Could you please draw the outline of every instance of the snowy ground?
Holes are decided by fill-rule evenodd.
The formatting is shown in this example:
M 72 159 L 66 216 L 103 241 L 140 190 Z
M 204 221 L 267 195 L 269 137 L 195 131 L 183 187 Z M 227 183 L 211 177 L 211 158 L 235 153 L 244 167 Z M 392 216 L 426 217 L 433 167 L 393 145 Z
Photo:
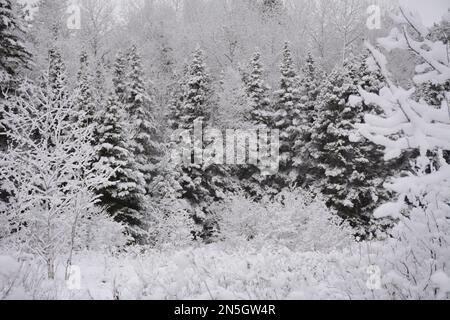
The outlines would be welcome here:
M 70 288 L 75 282 L 66 286 L 63 267 L 59 267 L 57 280 L 49 281 L 45 279 L 45 266 L 37 264 L 35 260 L 23 257 L 19 259 L 5 256 L 1 257 L 2 269 L 0 273 L 4 288 L 13 287 L 9 292 L 2 290 L 7 299 L 220 299 L 340 299 L 373 298 L 382 297 L 383 293 L 370 290 L 366 283 L 370 276 L 367 272 L 370 265 L 370 257 L 359 255 L 355 246 L 354 250 L 335 251 L 330 253 L 310 252 L 294 252 L 284 247 L 268 246 L 257 248 L 247 245 L 236 248 L 220 244 L 193 248 L 159 251 L 153 250 L 142 253 L 132 253 L 111 255 L 86 252 L 75 257 L 74 262 L 81 270 L 81 287 L 77 289 Z

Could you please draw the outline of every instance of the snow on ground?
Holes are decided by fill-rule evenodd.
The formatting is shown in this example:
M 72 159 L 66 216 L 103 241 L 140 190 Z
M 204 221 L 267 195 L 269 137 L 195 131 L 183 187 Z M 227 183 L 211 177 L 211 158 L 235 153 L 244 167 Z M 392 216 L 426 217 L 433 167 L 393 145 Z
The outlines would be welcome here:
M 10 267 L 9 274 L 14 273 L 14 269 L 21 274 L 11 281 L 15 282 L 8 294 L 3 293 L 7 299 L 160 299 L 219 299 L 340 299 L 375 298 L 382 295 L 369 289 L 365 283 L 369 277 L 367 271 L 370 265 L 370 256 L 358 256 L 357 251 L 347 250 L 321 254 L 320 252 L 295 252 L 285 247 L 269 246 L 258 248 L 249 245 L 233 248 L 223 243 L 175 250 L 151 250 L 144 253 L 122 253 L 113 255 L 88 252 L 75 256 L 74 263 L 81 270 L 81 288 L 70 291 L 64 280 L 64 268 L 59 265 L 57 280 L 49 281 L 45 279 L 45 268 L 33 260 L 21 265 L 9 257 L 1 257 L 0 262 L 6 261 Z M 0 295 L 2 286 L 0 279 Z

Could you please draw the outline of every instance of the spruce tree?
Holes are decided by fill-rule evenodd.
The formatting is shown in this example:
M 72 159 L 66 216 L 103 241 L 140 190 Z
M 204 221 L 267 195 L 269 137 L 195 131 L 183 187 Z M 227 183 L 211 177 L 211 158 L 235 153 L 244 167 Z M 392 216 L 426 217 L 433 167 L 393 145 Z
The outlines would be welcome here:
M 95 112 L 97 115 L 99 111 L 104 109 L 107 102 L 108 92 L 107 93 L 106 79 L 105 75 L 106 69 L 103 61 L 96 58 L 93 62 L 94 66 L 94 70 L 93 70 L 91 75 L 93 84 L 90 90 L 93 95 L 93 102 L 95 106 Z M 96 116 L 94 120 L 95 123 Z
M 48 51 L 48 57 L 46 71 L 42 73 L 38 80 L 38 84 L 45 94 L 49 102 L 43 101 L 42 103 L 42 107 L 51 106 L 55 106 L 54 110 L 58 110 L 63 108 L 71 111 L 65 113 L 65 117 L 69 116 L 76 120 L 77 114 L 74 109 L 74 105 L 77 95 L 71 93 L 67 81 L 66 67 L 59 50 L 58 47 L 55 46 Z M 41 137 L 41 129 L 37 127 L 33 133 L 38 141 Z M 49 112 L 57 112 L 50 109 Z M 64 121 L 68 121 L 71 119 L 64 119 Z M 65 132 L 64 128 L 61 132 Z M 71 134 L 68 131 L 67 134 Z
M 278 91 L 278 100 L 279 104 L 274 107 L 270 98 L 270 86 L 266 84 L 264 77 L 264 69 L 261 60 L 261 55 L 257 52 L 252 57 L 248 71 L 244 70 L 241 71 L 242 79 L 247 97 L 246 102 L 249 106 L 249 110 L 245 119 L 248 125 L 253 129 L 269 129 L 282 128 L 281 134 L 289 131 L 283 129 L 288 128 L 290 121 L 282 117 L 285 115 L 284 109 L 287 105 L 282 103 L 282 90 Z M 271 194 L 278 193 L 287 183 L 287 179 L 284 172 L 269 176 L 261 175 L 261 170 L 255 165 L 249 164 L 239 166 L 238 175 L 243 189 L 252 197 L 259 199 L 265 194 Z M 282 170 L 288 167 L 286 162 L 281 162 L 281 168 Z M 285 143 L 281 152 L 285 152 L 284 156 L 288 155 Z M 284 141 L 288 141 L 289 137 L 286 134 Z M 285 61 L 289 64 L 287 55 Z
M 178 183 L 182 189 L 181 196 L 189 201 L 193 208 L 192 218 L 201 229 L 193 232 L 194 236 L 209 241 L 214 235 L 217 228 L 217 223 L 211 211 L 208 209 L 212 201 L 217 201 L 222 199 L 222 191 L 227 187 L 224 178 L 227 174 L 222 165 L 213 164 L 204 162 L 195 164 L 192 160 L 190 163 L 183 163 L 179 165 L 179 174 Z M 181 91 L 182 97 L 178 99 L 179 104 L 172 114 L 172 118 L 176 119 L 177 127 L 189 131 L 192 137 L 195 122 L 203 126 L 202 133 L 209 125 L 210 113 L 213 93 L 210 76 L 207 71 L 204 61 L 204 54 L 201 49 L 197 49 L 193 55 L 193 60 L 186 70 Z M 197 152 L 202 152 L 211 141 L 203 139 L 200 144 L 197 140 L 194 147 Z
M 121 103 L 126 103 L 127 99 L 127 94 L 126 80 L 128 73 L 128 63 L 126 55 L 122 52 L 120 52 L 116 55 L 116 59 L 114 65 L 113 77 L 113 81 L 114 91 L 116 96 Z
M 53 99 L 57 100 L 61 100 L 63 97 L 68 95 L 67 80 L 66 67 L 61 55 L 59 48 L 54 45 L 48 52 L 49 65 L 48 72 L 48 80 L 50 84 L 50 88 Z
M 270 87 L 265 82 L 263 78 L 263 72 L 264 72 L 260 53 L 255 53 L 252 58 L 250 66 L 250 72 L 248 76 L 245 80 L 246 84 L 246 91 L 250 101 L 251 111 L 247 119 L 251 124 L 258 126 L 272 127 L 274 123 L 272 110 L 271 109 L 271 102 L 269 96 Z
M 80 56 L 80 66 L 77 78 L 77 89 L 79 92 L 78 98 L 76 102 L 76 109 L 80 114 L 82 118 L 82 123 L 87 126 L 93 124 L 95 120 L 96 115 L 95 86 L 93 77 L 91 73 L 91 66 L 89 62 L 87 53 L 83 51 Z
M 127 56 L 129 68 L 129 73 L 127 79 L 127 86 L 128 92 L 126 105 L 131 133 L 131 139 L 129 142 L 129 148 L 133 154 L 139 170 L 145 177 L 147 188 L 149 187 L 156 173 L 156 166 L 159 161 L 162 154 L 162 147 L 159 140 L 158 133 L 158 128 L 153 114 L 154 110 L 154 105 L 151 97 L 147 94 L 144 81 L 144 74 L 142 69 L 141 60 L 137 50 L 136 46 L 132 46 Z
M 183 103 L 181 107 L 181 114 L 180 119 L 182 129 L 193 129 L 194 121 L 202 121 L 207 124 L 211 116 L 210 112 L 213 92 L 211 79 L 206 69 L 204 52 L 198 48 L 194 53 L 192 62 L 189 66 L 185 79 L 183 98 Z
M 97 124 L 96 132 L 98 162 L 96 165 L 98 170 L 105 170 L 113 172 L 107 184 L 98 189 L 98 193 L 101 197 L 102 203 L 116 220 L 125 223 L 136 241 L 143 241 L 145 237 L 144 226 L 144 204 L 146 192 L 146 179 L 135 156 L 134 142 L 131 130 L 133 127 L 130 122 L 131 117 L 129 113 L 127 93 L 132 92 L 127 89 L 128 64 L 126 56 L 120 53 L 117 57 L 114 67 L 113 76 L 113 89 L 103 110 L 99 114 L 96 120 Z
M 382 186 L 390 173 L 383 161 L 383 149 L 360 136 L 354 126 L 364 121 L 364 114 L 378 112 L 374 106 L 365 104 L 358 97 L 358 86 L 370 92 L 378 92 L 382 86 L 382 78 L 379 72 L 370 72 L 364 60 L 355 59 L 346 63 L 343 68 L 335 69 L 327 78 L 319 96 L 320 103 L 317 109 L 317 118 L 314 123 L 311 139 L 313 161 L 317 167 L 315 179 L 315 184 L 325 196 L 327 205 L 337 210 L 338 214 L 355 222 L 368 223 L 374 209 L 389 196 Z
M 188 65 L 185 65 L 182 70 L 178 76 L 179 79 L 173 87 L 169 89 L 170 97 L 170 103 L 168 115 L 168 120 L 169 126 L 172 130 L 176 130 L 181 128 L 181 116 L 182 108 L 184 101 L 184 92 L 186 83 L 186 79 L 185 79 L 188 74 Z
M 293 121 L 293 130 L 297 131 L 295 132 L 296 139 L 293 148 L 294 157 L 293 158 L 293 166 L 297 172 L 297 184 L 307 188 L 311 186 L 314 181 L 317 168 L 312 156 L 311 136 L 314 128 L 313 125 L 316 119 L 316 107 L 321 86 L 322 76 L 320 69 L 309 52 L 302 70 L 302 75 L 299 86 L 301 98 L 298 106 L 294 111 L 296 114 Z
M 100 196 L 101 204 L 106 207 L 108 213 L 118 221 L 126 224 L 131 234 L 136 240 L 140 240 L 143 236 L 141 227 L 143 219 L 142 213 L 143 209 L 143 198 L 145 194 L 145 181 L 144 177 L 137 168 L 133 155 L 127 148 L 126 135 L 124 128 L 126 116 L 123 106 L 115 94 L 111 93 L 104 110 L 101 111 L 97 119 L 98 124 L 95 133 L 97 143 L 96 150 L 98 161 L 96 165 L 98 170 L 110 173 L 109 181 L 98 188 L 97 192 Z
M 300 99 L 299 80 L 295 70 L 291 52 L 289 48 L 289 43 L 286 43 L 283 51 L 283 59 L 280 68 L 281 75 L 280 84 L 280 88 L 275 92 L 276 98 L 274 105 L 273 124 L 273 128 L 280 130 L 280 144 L 281 170 L 285 173 L 292 168 L 293 148 L 296 140 L 297 132 L 294 123 L 298 111 Z

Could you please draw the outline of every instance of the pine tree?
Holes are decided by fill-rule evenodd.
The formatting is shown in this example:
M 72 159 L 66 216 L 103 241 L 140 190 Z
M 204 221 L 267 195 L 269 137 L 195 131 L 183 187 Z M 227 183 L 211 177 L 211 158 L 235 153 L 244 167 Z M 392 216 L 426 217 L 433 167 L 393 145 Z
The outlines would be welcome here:
M 169 42 L 162 31 L 158 40 L 159 47 L 158 54 L 158 79 L 162 79 L 167 81 L 171 81 L 174 77 L 174 73 L 175 63 L 173 57 L 173 49 L 170 45 Z
M 153 73 L 153 77 L 151 85 L 151 88 L 153 92 L 155 116 L 156 121 L 160 123 L 164 123 L 170 110 L 166 107 L 172 105 L 172 92 L 174 91 L 178 81 L 175 62 L 173 55 L 173 50 L 165 34 L 164 30 L 161 30 L 157 41 L 158 49 L 156 60 L 156 67 Z
M 92 92 L 94 105 L 95 105 L 95 109 L 96 113 L 104 109 L 107 101 L 107 90 L 105 74 L 106 70 L 105 65 L 103 61 L 96 58 L 93 62 L 94 69 L 91 75 L 93 84 L 90 90 Z M 94 120 L 95 122 L 95 117 Z
M 283 102 L 285 97 L 283 88 L 278 93 L 278 100 L 274 109 L 270 97 L 270 86 L 267 85 L 264 79 L 264 71 L 260 54 L 255 52 L 250 63 L 249 70 L 241 70 L 242 80 L 247 98 L 245 101 L 248 106 L 245 118 L 247 125 L 254 129 L 282 129 L 281 133 L 290 131 L 288 129 L 284 130 L 285 127 L 288 128 L 290 123 L 289 119 L 283 118 L 285 109 L 289 103 L 285 104 Z M 277 194 L 287 183 L 287 178 L 284 171 L 277 175 L 266 176 L 262 175 L 260 168 L 252 164 L 238 166 L 237 175 L 240 181 L 241 187 L 252 197 L 259 199 L 265 194 Z M 287 142 L 290 136 L 286 135 L 284 141 L 283 149 L 285 158 L 289 158 L 287 151 Z M 287 162 L 281 163 L 282 170 L 288 168 Z M 288 65 L 289 53 L 286 52 L 285 61 Z M 288 70 L 286 69 L 289 79 L 292 75 Z M 282 87 L 287 82 L 282 81 Z
M 311 136 L 313 132 L 313 125 L 316 119 L 316 107 L 321 86 L 322 76 L 321 72 L 318 67 L 311 54 L 309 53 L 302 69 L 302 76 L 299 87 L 301 98 L 299 105 L 294 111 L 296 114 L 293 121 L 293 130 L 295 130 L 296 140 L 293 147 L 294 158 L 293 159 L 293 166 L 297 171 L 297 183 L 306 187 L 310 187 L 315 179 L 314 176 L 317 168 L 311 155 L 312 148 L 311 143 Z
M 259 53 L 255 53 L 252 58 L 250 67 L 251 69 L 247 79 L 245 79 L 246 85 L 246 91 L 250 101 L 251 111 L 247 120 L 254 125 L 260 126 L 273 127 L 273 113 L 271 110 L 271 102 L 269 96 L 270 87 L 264 82 L 263 75 L 263 67 L 261 61 L 261 57 Z
M 309 102 L 309 106 L 308 104 L 307 107 L 309 111 L 314 111 L 314 107 L 310 103 L 316 99 L 320 92 L 320 83 L 322 79 L 321 71 L 314 59 L 311 53 L 308 53 L 306 61 L 304 66 L 302 70 L 303 77 L 301 81 L 301 88 L 303 95 L 303 102 Z
M 128 73 L 128 63 L 126 55 L 122 52 L 118 52 L 114 65 L 113 78 L 113 82 L 115 94 L 119 100 L 119 102 L 126 103 L 127 99 L 127 94 L 126 80 Z
M 327 205 L 337 210 L 338 214 L 355 222 L 368 222 L 372 212 L 381 202 L 386 200 L 389 196 L 383 188 L 383 184 L 390 173 L 389 168 L 383 161 L 383 149 L 361 137 L 354 126 L 364 121 L 364 113 L 374 113 L 378 110 L 372 105 L 367 105 L 357 98 L 359 86 L 370 92 L 378 92 L 382 86 L 382 76 L 378 73 L 369 71 L 364 61 L 353 59 L 345 64 L 343 69 L 335 69 L 326 80 L 319 96 L 320 103 L 317 109 L 317 115 L 312 134 L 313 158 L 317 168 L 315 183 L 326 197 Z
M 90 71 L 91 67 L 89 63 L 87 54 L 84 50 L 80 56 L 80 68 L 78 73 L 77 82 L 77 90 L 79 91 L 79 95 L 76 104 L 76 109 L 80 114 L 82 118 L 82 123 L 87 126 L 92 124 L 95 120 L 96 112 L 95 90 L 95 86 L 93 77 Z
M 140 101 L 138 97 L 137 86 L 131 87 L 131 83 L 126 82 L 129 76 L 127 56 L 119 52 L 114 66 L 113 77 L 113 91 L 110 95 L 104 110 L 98 115 L 96 133 L 98 161 L 96 170 L 106 170 L 113 173 L 108 183 L 98 190 L 103 205 L 107 207 L 109 212 L 117 221 L 126 223 L 129 231 L 136 241 L 145 241 L 145 227 L 144 204 L 147 184 L 145 175 L 142 171 L 141 164 L 135 154 L 137 146 L 134 140 L 132 129 L 141 123 L 135 117 L 143 110 L 139 110 L 139 103 L 129 106 L 128 102 L 132 101 L 128 94 L 133 93 L 134 102 Z M 134 116 L 130 115 L 131 107 L 133 107 Z M 135 122 L 131 123 L 132 118 Z
M 150 186 L 153 179 L 156 174 L 156 166 L 159 161 L 162 154 L 162 147 L 159 141 L 157 124 L 153 115 L 154 107 L 151 97 L 147 94 L 143 78 L 144 76 L 141 63 L 141 59 L 137 51 L 136 46 L 132 46 L 128 54 L 128 64 L 130 68 L 127 80 L 127 87 L 128 91 L 127 100 L 127 110 L 131 132 L 130 151 L 132 151 L 138 166 L 139 171 L 144 175 L 146 181 L 146 185 Z
M 54 46 L 48 51 L 47 70 L 38 78 L 38 84 L 46 94 L 48 99 L 51 101 L 51 105 L 56 105 L 55 110 L 59 110 L 62 107 L 71 111 L 65 114 L 69 115 L 75 119 L 77 114 L 74 110 L 74 100 L 79 98 L 69 99 L 67 97 L 77 97 L 77 95 L 71 95 L 69 87 L 68 87 L 65 63 L 62 58 L 58 47 Z M 40 139 L 41 132 L 37 127 L 34 133 L 36 139 Z M 69 121 L 69 119 L 64 119 L 64 121 Z M 51 110 L 48 112 L 57 112 Z M 46 105 L 43 102 L 43 107 Z
M 297 74 L 295 70 L 291 52 L 289 48 L 289 43 L 286 43 L 283 51 L 283 60 L 280 69 L 281 73 L 280 88 L 279 90 L 275 92 L 276 98 L 274 105 L 273 128 L 280 130 L 280 145 L 281 167 L 282 171 L 290 170 L 292 167 L 293 148 L 296 140 L 297 131 L 294 127 L 294 123 L 298 110 L 300 100 L 299 81 Z
M 195 121 L 202 121 L 207 124 L 211 117 L 210 111 L 212 99 L 212 89 L 211 80 L 206 70 L 206 66 L 204 60 L 204 53 L 201 49 L 197 49 L 194 53 L 193 60 L 188 69 L 185 79 L 183 98 L 183 104 L 181 107 L 181 113 L 180 120 L 182 129 L 192 129 Z
M 97 103 L 103 100 L 103 98 L 105 95 L 105 81 L 106 83 L 105 76 L 105 69 L 104 64 L 100 61 L 95 61 L 94 83 L 94 87 L 95 95 Z
M 216 201 L 222 199 L 222 192 L 226 187 L 224 180 L 226 173 L 223 167 L 220 165 L 208 163 L 189 163 L 182 163 L 179 167 L 179 173 L 178 182 L 182 190 L 181 197 L 188 200 L 193 208 L 193 212 L 192 216 L 197 225 L 202 229 L 193 232 L 194 237 L 200 237 L 206 241 L 210 240 L 213 236 L 217 227 L 217 222 L 208 208 L 212 201 Z M 186 70 L 183 81 L 182 92 L 182 97 L 177 99 L 179 103 L 172 116 L 177 127 L 183 129 L 188 130 L 192 136 L 195 122 L 203 126 L 203 131 L 208 128 L 209 124 L 211 105 L 213 92 L 209 75 L 204 62 L 204 54 L 201 49 L 197 49 L 193 55 L 193 60 Z M 195 152 L 202 152 L 210 142 L 205 139 L 201 142 L 197 141 L 194 145 Z
M 50 86 L 51 94 L 55 100 L 60 100 L 64 97 L 68 95 L 67 80 L 66 67 L 61 55 L 59 48 L 55 46 L 53 46 L 48 53 L 49 66 L 48 71 L 48 79 Z
M 143 198 L 145 194 L 145 181 L 144 177 L 137 168 L 133 155 L 127 148 L 126 135 L 124 128 L 126 116 L 123 106 L 115 94 L 111 93 L 105 108 L 98 116 L 98 125 L 95 132 L 96 139 L 98 143 L 96 150 L 98 161 L 96 169 L 102 172 L 109 172 L 110 176 L 109 181 L 98 188 L 97 192 L 100 196 L 101 204 L 106 207 L 108 212 L 117 221 L 126 223 L 131 235 L 138 241 L 143 236 L 141 228 L 143 219 L 142 212 Z
M 179 79 L 174 86 L 170 88 L 169 92 L 171 97 L 170 98 L 170 105 L 168 115 L 168 120 L 169 126 L 172 130 L 176 130 L 181 128 L 181 123 L 180 125 L 181 120 L 182 108 L 184 101 L 184 90 L 186 83 L 186 77 L 188 74 L 188 65 L 185 65 L 182 70 L 180 74 L 177 75 Z

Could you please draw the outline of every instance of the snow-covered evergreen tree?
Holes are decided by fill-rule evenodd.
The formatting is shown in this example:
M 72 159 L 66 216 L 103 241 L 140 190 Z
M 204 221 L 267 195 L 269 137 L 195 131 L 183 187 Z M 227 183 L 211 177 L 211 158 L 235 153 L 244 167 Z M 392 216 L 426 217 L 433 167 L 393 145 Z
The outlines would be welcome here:
M 94 61 L 95 65 L 95 72 L 93 72 L 94 92 L 94 98 L 96 102 L 97 108 L 97 109 L 101 109 L 101 105 L 103 105 L 104 99 L 106 95 L 106 89 L 105 68 L 104 63 L 101 61 Z
M 126 86 L 126 81 L 128 73 L 128 63 L 126 55 L 122 52 L 119 52 L 116 56 L 116 60 L 115 60 L 113 72 L 113 82 L 114 90 L 115 94 L 121 103 L 126 103 L 127 99 L 128 89 Z
M 280 68 L 281 73 L 280 88 L 275 92 L 276 98 L 274 103 L 273 126 L 272 128 L 280 130 L 280 142 L 281 170 L 284 171 L 292 169 L 293 149 L 298 133 L 294 125 L 294 122 L 297 115 L 300 99 L 299 80 L 295 70 L 291 52 L 289 48 L 289 43 L 285 43 L 283 54 L 283 59 Z
M 127 82 L 126 86 L 128 91 L 126 108 L 128 116 L 128 122 L 132 140 L 128 141 L 129 149 L 133 154 L 139 170 L 145 176 L 147 190 L 156 174 L 156 167 L 162 155 L 162 148 L 158 134 L 158 126 L 153 115 L 154 109 L 154 104 L 151 98 L 146 91 L 140 55 L 138 54 L 136 46 L 132 46 L 127 57 L 130 70 L 127 78 Z
M 250 71 L 248 76 L 245 81 L 246 83 L 246 91 L 250 101 L 251 112 L 248 116 L 247 121 L 257 126 L 261 126 L 272 127 L 274 123 L 273 114 L 271 110 L 271 102 L 269 96 L 270 87 L 265 82 L 263 76 L 264 72 L 260 53 L 255 53 L 252 58 L 250 65 Z
M 211 201 L 220 200 L 223 194 L 221 191 L 227 187 L 222 178 L 227 175 L 224 168 L 220 165 L 203 161 L 200 163 L 194 163 L 184 163 L 180 164 L 178 182 L 182 190 L 181 195 L 183 198 L 188 200 L 193 207 L 193 219 L 202 229 L 194 233 L 195 236 L 208 240 L 212 237 L 217 226 L 217 222 L 211 212 L 208 208 Z M 177 112 L 172 114 L 176 121 L 178 128 L 187 130 L 193 135 L 194 123 L 198 126 L 202 126 L 202 132 L 208 128 L 210 116 L 213 91 L 211 81 L 204 62 L 204 54 L 201 49 L 197 49 L 194 53 L 192 62 L 186 70 L 183 83 L 182 97 L 178 100 L 180 103 L 175 110 Z M 193 146 L 197 153 L 203 153 L 204 149 L 212 142 L 207 139 L 203 139 L 203 141 L 194 141 Z M 175 147 L 180 147 L 178 143 Z
M 321 88 L 321 84 L 323 76 L 317 64 L 309 52 L 302 70 L 302 76 L 300 82 L 300 91 L 301 99 L 298 108 L 295 109 L 296 114 L 293 121 L 293 125 L 295 129 L 297 138 L 293 147 L 294 152 L 293 165 L 297 171 L 297 183 L 306 187 L 310 187 L 314 180 L 314 173 L 316 169 L 311 153 L 312 152 L 311 137 L 313 130 L 313 125 L 316 118 L 316 107 Z
M 180 119 L 182 129 L 192 129 L 194 125 L 194 121 L 202 121 L 206 124 L 211 119 L 212 97 L 212 85 L 210 77 L 206 69 L 204 52 L 199 47 L 194 53 L 192 62 L 189 66 L 185 80 L 185 83 L 183 95 L 184 99 L 183 104 L 181 107 L 181 114 Z
M 167 113 L 168 122 L 169 126 L 172 130 L 180 129 L 181 113 L 181 109 L 183 104 L 184 98 L 184 94 L 183 94 L 186 81 L 185 78 L 188 73 L 188 65 L 185 65 L 182 71 L 178 73 L 178 81 L 171 87 L 169 91 L 170 97 L 169 109 Z
M 334 70 L 326 80 L 319 98 L 320 103 L 317 109 L 317 115 L 312 134 L 313 158 L 317 168 L 315 183 L 326 198 L 327 205 L 333 207 L 341 216 L 359 221 L 367 221 L 373 211 L 381 201 L 388 199 L 388 193 L 382 188 L 390 169 L 383 161 L 382 148 L 365 139 L 360 136 L 353 126 L 362 122 L 365 113 L 376 113 L 376 108 L 372 105 L 363 103 L 354 96 L 358 91 L 358 86 L 366 88 L 367 91 L 376 92 L 380 89 L 382 77 L 379 73 L 369 71 L 365 62 L 360 59 L 353 59 L 346 62 L 344 67 Z
M 55 46 L 48 51 L 47 70 L 38 78 L 38 84 L 46 95 L 48 99 L 52 100 L 52 105 L 58 106 L 57 111 L 59 107 L 67 109 L 71 111 L 64 115 L 74 117 L 76 120 L 76 112 L 74 112 L 74 107 L 75 99 L 67 99 L 71 95 L 67 80 L 66 68 L 65 63 L 62 58 L 58 47 Z M 41 133 L 37 126 L 34 133 L 36 139 L 40 139 Z M 66 121 L 69 119 L 63 119 Z M 66 134 L 70 134 L 67 131 Z
M 162 118 L 167 115 L 167 106 L 170 105 L 171 99 L 170 92 L 177 83 L 176 73 L 176 65 L 174 57 L 174 50 L 170 43 L 165 30 L 161 30 L 156 42 L 157 42 L 156 67 L 154 71 L 153 70 L 152 86 L 155 92 L 155 105 L 160 114 L 161 119 Z
M 100 172 L 106 172 L 110 174 L 109 180 L 98 187 L 96 191 L 99 195 L 102 205 L 105 206 L 110 215 L 118 221 L 126 224 L 132 236 L 137 240 L 144 236 L 141 229 L 143 219 L 142 214 L 142 209 L 143 198 L 146 192 L 145 187 L 145 180 L 143 175 L 138 169 L 132 153 L 127 148 L 126 134 L 124 127 L 126 120 L 126 115 L 122 105 L 116 95 L 112 93 L 106 105 L 105 109 L 101 111 L 97 120 L 97 126 L 95 135 L 97 143 L 96 150 L 98 161 L 95 166 L 96 170 Z
M 68 93 L 66 67 L 61 55 L 61 53 L 58 47 L 54 46 L 49 50 L 48 55 L 48 81 L 50 85 L 50 93 L 55 101 L 59 101 L 63 98 L 68 95 Z
M 319 86 L 321 78 L 321 71 L 319 67 L 313 57 L 311 53 L 309 52 L 306 59 L 305 64 L 302 69 L 302 74 L 303 76 L 301 80 L 301 86 L 303 95 L 308 95 L 314 97 L 318 95 L 320 91 Z M 307 101 L 309 100 L 304 100 Z
M 144 225 L 145 218 L 143 204 L 145 200 L 147 181 L 139 160 L 135 153 L 138 147 L 135 143 L 133 129 L 137 130 L 140 123 L 137 118 L 132 116 L 128 105 L 129 99 L 128 94 L 135 90 L 134 102 L 139 102 L 137 87 L 129 88 L 127 80 L 128 76 L 128 63 L 127 58 L 124 54 L 118 53 L 113 72 L 113 89 L 104 110 L 100 112 L 97 121 L 96 138 L 98 159 L 97 170 L 109 170 L 112 174 L 108 182 L 98 190 L 103 205 L 107 207 L 108 212 L 118 221 L 126 224 L 129 231 L 136 241 L 143 241 L 146 237 Z M 136 116 L 143 110 L 133 110 Z M 136 122 L 131 123 L 132 119 Z M 138 107 L 137 103 L 134 107 Z
M 95 86 L 93 77 L 90 70 L 91 66 L 89 62 L 87 53 L 83 51 L 80 56 L 80 68 L 78 72 L 77 83 L 77 89 L 79 92 L 79 97 L 76 103 L 75 109 L 80 113 L 77 116 L 81 117 L 82 121 L 85 125 L 90 125 L 95 121 L 96 113 Z

